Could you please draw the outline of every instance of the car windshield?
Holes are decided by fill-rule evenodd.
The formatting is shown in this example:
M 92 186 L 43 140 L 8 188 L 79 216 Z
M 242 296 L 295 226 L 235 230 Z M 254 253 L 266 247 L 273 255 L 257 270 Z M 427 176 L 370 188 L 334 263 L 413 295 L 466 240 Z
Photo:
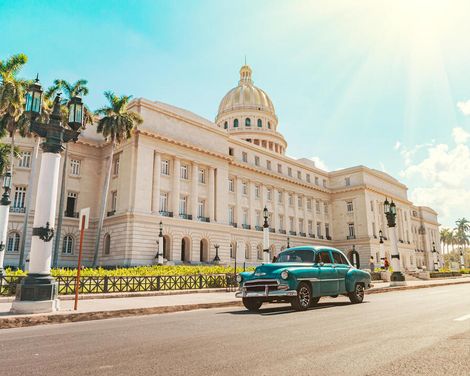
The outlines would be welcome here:
M 279 254 L 279 255 L 276 261 L 278 263 L 290 263 L 288 262 L 297 263 L 313 263 L 314 256 L 314 252 L 311 250 L 288 250 Z

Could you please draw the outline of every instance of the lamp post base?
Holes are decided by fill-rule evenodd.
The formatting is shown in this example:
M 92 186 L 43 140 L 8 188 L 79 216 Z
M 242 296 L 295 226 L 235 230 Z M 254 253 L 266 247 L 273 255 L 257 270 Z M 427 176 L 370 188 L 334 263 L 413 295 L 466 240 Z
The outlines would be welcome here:
M 15 301 L 13 302 L 11 310 L 12 313 L 41 313 L 54 312 L 59 309 L 58 290 L 58 284 L 52 276 L 40 274 L 30 274 L 20 282 L 22 283 L 17 288 Z
M 405 278 L 405 275 L 401 272 L 393 272 L 390 279 L 390 287 L 399 286 L 403 286 L 407 285 Z

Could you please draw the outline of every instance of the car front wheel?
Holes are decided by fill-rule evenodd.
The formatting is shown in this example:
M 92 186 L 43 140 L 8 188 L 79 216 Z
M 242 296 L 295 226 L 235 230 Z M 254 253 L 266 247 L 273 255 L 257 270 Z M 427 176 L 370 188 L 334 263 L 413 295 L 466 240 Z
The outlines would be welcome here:
M 244 307 L 250 311 L 255 312 L 259 310 L 262 304 L 262 303 L 260 300 L 252 298 L 243 298 L 242 300 Z
M 297 291 L 297 296 L 295 296 L 291 302 L 291 307 L 297 311 L 302 311 L 306 310 L 311 306 L 312 300 L 312 295 L 311 288 L 308 283 L 303 282 L 299 284 Z
M 364 287 L 363 285 L 358 283 L 358 284 L 355 285 L 354 291 L 349 293 L 348 295 L 351 302 L 352 303 L 356 304 L 357 303 L 362 303 L 362 302 L 364 298 Z

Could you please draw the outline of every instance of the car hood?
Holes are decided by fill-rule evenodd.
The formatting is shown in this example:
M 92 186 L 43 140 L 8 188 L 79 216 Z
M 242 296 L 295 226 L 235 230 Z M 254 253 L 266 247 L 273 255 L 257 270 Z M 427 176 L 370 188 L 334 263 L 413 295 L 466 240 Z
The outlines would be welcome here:
M 289 270 L 297 268 L 302 268 L 311 267 L 314 265 L 310 263 L 267 263 L 269 264 L 264 264 L 256 268 L 253 277 L 256 278 L 262 277 L 273 274 L 279 273 L 283 270 L 287 269 Z

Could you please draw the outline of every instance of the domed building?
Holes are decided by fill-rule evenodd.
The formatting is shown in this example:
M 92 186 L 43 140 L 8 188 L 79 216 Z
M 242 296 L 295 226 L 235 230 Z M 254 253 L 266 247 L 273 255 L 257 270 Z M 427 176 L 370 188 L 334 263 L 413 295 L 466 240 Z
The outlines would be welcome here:
M 272 257 L 288 246 L 309 245 L 332 246 L 343 250 L 357 267 L 368 268 L 371 255 L 377 267 L 385 256 L 390 262 L 390 238 L 383 210 L 385 197 L 393 199 L 397 206 L 397 233 L 400 261 L 405 270 L 434 267 L 433 244 L 440 251 L 437 213 L 430 208 L 416 206 L 408 199 L 406 186 L 387 174 L 364 166 L 357 166 L 335 171 L 324 171 L 308 158 L 296 159 L 286 156 L 287 142 L 278 130 L 279 125 L 274 106 L 268 94 L 253 84 L 251 67 L 245 65 L 240 68 L 238 85 L 227 92 L 220 102 L 215 122 L 176 106 L 141 98 L 133 100 L 129 109 L 139 113 L 145 121 L 134 132 L 131 138 L 115 147 L 113 158 L 109 162 L 110 144 L 90 126 L 82 133 L 77 143 L 68 145 L 68 163 L 66 167 L 63 221 L 59 237 L 54 237 L 54 246 L 62 266 L 76 266 L 78 254 L 78 210 L 90 207 L 90 226 L 85 235 L 84 262 L 90 264 L 93 257 L 103 182 L 108 166 L 112 162 L 112 177 L 109 187 L 104 227 L 98 243 L 100 266 L 154 264 L 160 220 L 163 224 L 164 256 L 167 263 L 212 263 L 216 254 L 216 245 L 222 264 L 237 262 L 253 266 L 263 261 L 263 208 L 267 209 L 268 215 L 270 252 Z M 23 155 L 14 170 L 11 209 L 5 259 L 5 265 L 17 266 L 22 243 L 27 254 L 31 243 L 31 232 L 34 213 L 30 212 L 26 232 L 24 228 L 27 198 L 31 197 L 31 208 L 35 205 L 38 178 L 32 172 L 40 167 L 41 151 L 33 138 L 21 138 L 18 134 L 16 141 Z M 385 237 L 381 251 L 379 233 Z
M 264 91 L 253 84 L 252 77 L 252 69 L 247 65 L 243 65 L 240 70 L 240 79 L 237 87 L 230 90 L 223 98 L 220 103 L 216 120 L 217 125 L 227 130 L 232 136 L 249 142 L 280 154 L 284 154 L 287 144 L 283 136 L 277 131 L 278 121 L 272 101 Z

